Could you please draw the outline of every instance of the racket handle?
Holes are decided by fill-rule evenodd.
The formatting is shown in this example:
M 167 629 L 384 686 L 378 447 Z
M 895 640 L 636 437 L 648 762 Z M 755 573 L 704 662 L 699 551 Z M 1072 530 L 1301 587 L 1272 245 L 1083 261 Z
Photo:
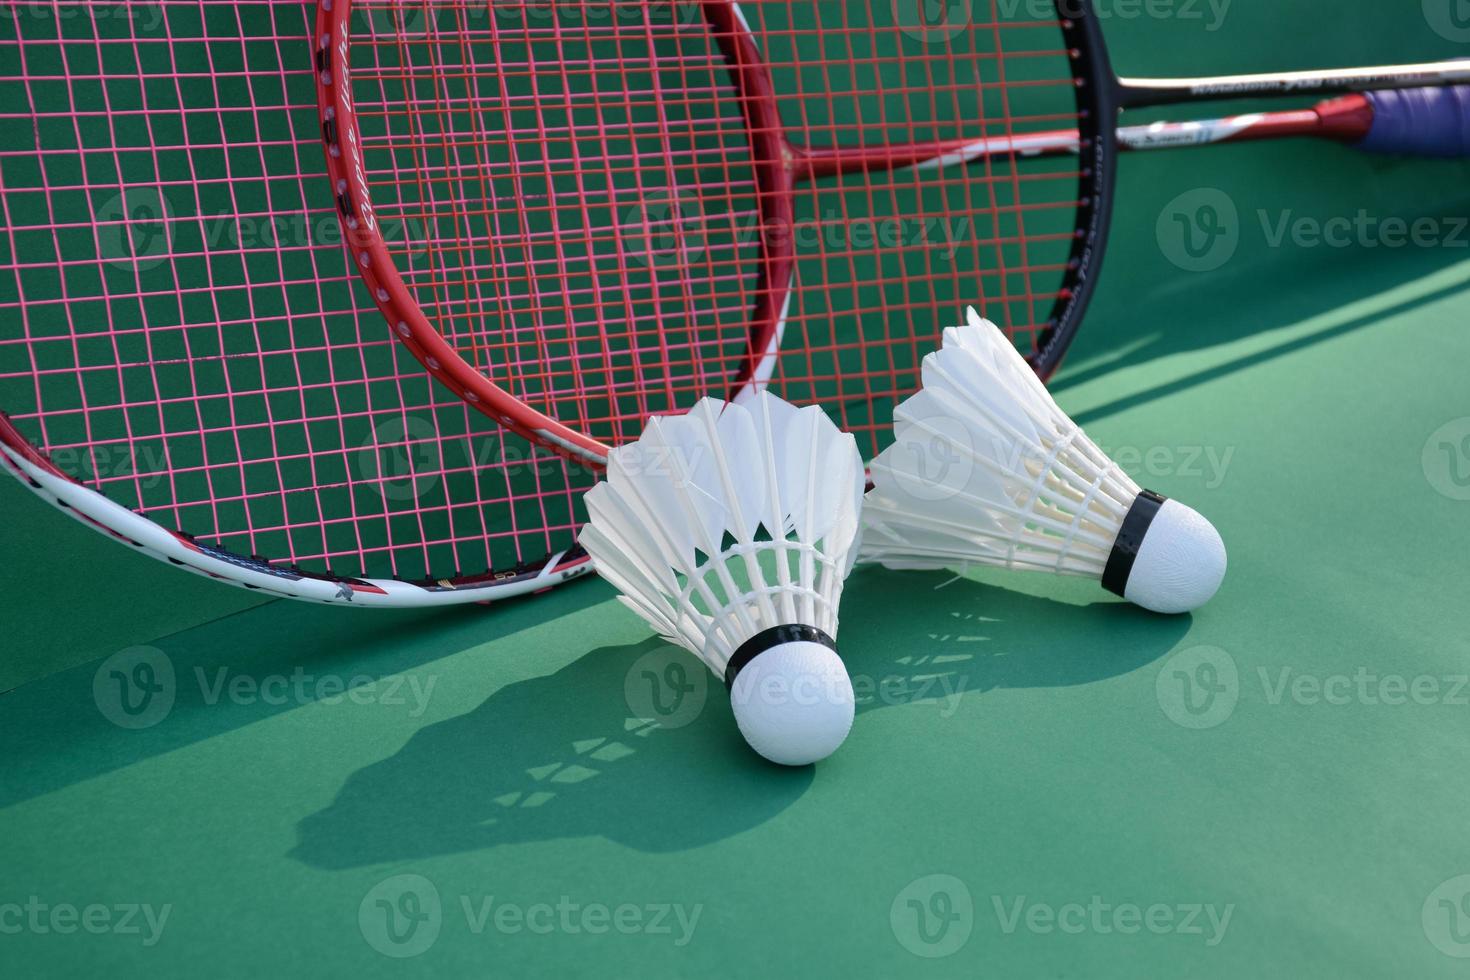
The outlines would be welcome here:
M 1470 86 L 1384 90 L 1365 93 L 1374 110 L 1373 124 L 1367 135 L 1357 147 L 1368 152 L 1445 158 L 1470 157 Z

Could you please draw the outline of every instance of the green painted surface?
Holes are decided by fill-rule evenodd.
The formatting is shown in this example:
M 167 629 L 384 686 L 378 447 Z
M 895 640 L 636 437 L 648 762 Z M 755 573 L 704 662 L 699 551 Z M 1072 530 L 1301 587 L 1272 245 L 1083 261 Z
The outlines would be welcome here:
M 1191 502 L 1218 524 L 1232 567 L 1217 600 L 1191 618 L 1152 618 L 1079 581 L 858 572 L 844 602 L 843 650 L 867 697 L 847 746 L 824 766 L 790 773 L 761 765 L 740 743 L 721 693 L 691 661 L 671 654 L 592 580 L 500 608 L 374 615 L 281 602 L 236 611 L 237 593 L 170 575 L 74 529 L 72 551 L 7 584 L 6 619 L 62 667 L 1 699 L 0 960 L 12 976 L 555 975 L 1446 977 L 1464 973 L 1470 845 L 1465 841 L 1468 499 L 1470 250 L 1450 219 L 1470 214 L 1464 166 L 1363 160 L 1335 147 L 1292 143 L 1125 159 L 1117 231 L 1100 297 L 1056 390 L 1060 401 L 1145 484 Z M 1323 24 L 1315 5 L 1232 5 L 1219 31 L 1181 21 L 1113 20 L 1120 69 L 1160 73 L 1416 59 L 1456 53 L 1412 10 L 1354 1 Z M 1218 270 L 1187 273 L 1167 261 L 1155 225 L 1201 187 L 1222 190 L 1239 213 L 1239 248 Z M 1281 221 L 1354 219 L 1362 208 L 1372 220 L 1433 218 L 1438 247 L 1272 246 L 1266 231 Z M 168 909 L 156 943 L 144 915 L 98 935 L 61 933 L 49 908 Z M 133 594 L 65 589 L 63 571 L 114 560 Z M 36 548 L 47 511 L 20 500 L 27 526 L 4 534 L 7 553 Z M 111 646 L 73 634 L 83 622 L 106 622 Z M 386 908 L 398 910 L 401 945 L 388 936 Z M 683 665 L 686 702 L 665 687 Z M 636 719 L 670 709 L 666 728 Z

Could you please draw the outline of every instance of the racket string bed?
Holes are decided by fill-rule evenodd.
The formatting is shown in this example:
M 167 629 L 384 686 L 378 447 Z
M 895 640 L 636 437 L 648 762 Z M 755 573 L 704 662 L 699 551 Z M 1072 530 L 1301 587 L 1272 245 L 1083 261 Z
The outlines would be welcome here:
M 81 519 L 194 571 L 291 596 L 383 604 L 422 604 L 488 598 L 550 585 L 586 567 L 573 545 L 580 494 L 592 475 L 523 444 L 437 385 L 397 343 L 364 293 L 342 249 L 314 106 L 313 3 L 296 0 L 165 0 L 106 9 L 37 4 L 0 24 L 0 311 L 13 326 L 0 335 L 0 440 L 7 469 Z
M 1021 169 L 1004 153 L 958 168 L 933 163 L 983 140 L 1013 141 L 1076 123 L 1077 101 L 1059 21 L 1008 22 L 980 11 L 952 37 L 939 38 L 882 2 L 837 5 L 808 0 L 557 4 L 335 0 L 321 5 L 317 56 L 328 151 L 360 267 L 390 322 L 406 324 L 411 348 L 455 391 L 475 394 L 483 411 L 595 464 L 653 415 L 682 410 L 703 394 L 734 398 L 763 382 L 798 401 L 820 401 L 874 453 L 894 401 L 916 385 L 918 360 L 956 308 L 979 297 L 1024 342 L 1043 329 L 1069 267 L 1079 180 L 1076 159 L 1064 156 Z M 402 241 L 372 234 L 372 223 L 405 230 Z

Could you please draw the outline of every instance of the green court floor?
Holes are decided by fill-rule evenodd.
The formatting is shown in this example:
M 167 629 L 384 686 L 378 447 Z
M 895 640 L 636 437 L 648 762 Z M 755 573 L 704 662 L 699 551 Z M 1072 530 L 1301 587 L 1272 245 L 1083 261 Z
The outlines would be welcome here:
M 1218 598 L 1191 617 L 1150 616 L 1080 580 L 859 570 L 848 583 L 840 640 L 862 700 L 849 742 L 826 764 L 788 772 L 761 763 L 738 738 L 721 685 L 655 638 L 594 578 L 505 605 L 432 612 L 371 612 L 271 601 L 163 567 L 61 517 L 10 480 L 1 483 L 0 775 L 0 974 L 13 977 L 764 976 L 845 977 L 1452 977 L 1470 970 L 1470 682 L 1470 166 L 1365 158 L 1333 145 L 1291 142 L 1125 158 L 1107 272 L 1091 316 L 1054 389 L 1061 404 L 1144 485 L 1189 502 L 1217 524 L 1231 555 Z M 1242 71 L 1470 56 L 1470 36 L 1428 4 L 1293 3 L 1184 4 L 1171 17 L 1125 16 L 1121 1 L 1106 26 L 1125 74 Z M 1228 219 L 1215 239 L 1189 223 L 1208 204 Z M 1399 225 L 1426 232 L 1400 245 Z

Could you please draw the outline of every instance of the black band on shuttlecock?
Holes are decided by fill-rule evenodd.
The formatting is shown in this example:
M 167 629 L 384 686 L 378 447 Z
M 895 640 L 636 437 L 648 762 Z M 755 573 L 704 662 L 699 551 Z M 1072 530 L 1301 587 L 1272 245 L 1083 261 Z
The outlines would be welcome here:
M 731 690 L 739 672 L 762 652 L 785 643 L 802 641 L 815 643 L 836 651 L 836 641 L 823 631 L 810 626 L 794 624 L 784 624 L 761 631 L 742 643 L 728 661 L 725 673 L 726 688 Z
M 1117 595 L 1123 596 L 1134 564 L 1143 541 L 1161 506 L 1169 498 L 1150 490 L 1144 490 L 1136 497 L 1122 523 L 1105 567 L 1101 581 L 1104 588 Z

